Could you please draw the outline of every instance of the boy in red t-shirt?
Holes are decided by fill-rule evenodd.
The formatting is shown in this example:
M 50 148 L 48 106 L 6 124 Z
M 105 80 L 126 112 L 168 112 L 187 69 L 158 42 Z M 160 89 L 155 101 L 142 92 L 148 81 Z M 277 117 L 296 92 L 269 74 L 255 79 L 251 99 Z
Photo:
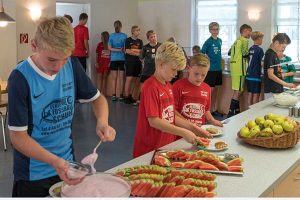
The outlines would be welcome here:
M 155 61 L 155 74 L 145 81 L 142 87 L 136 132 L 134 143 L 133 157 L 137 157 L 175 141 L 178 136 L 182 136 L 188 143 L 195 144 L 197 136 L 195 134 L 207 137 L 212 137 L 207 131 L 188 121 L 181 117 L 177 117 L 175 111 L 175 104 L 171 84 L 169 83 L 176 75 L 178 70 L 181 70 L 185 68 L 186 62 L 182 49 L 172 42 L 164 42 L 157 50 Z
M 74 32 L 75 46 L 72 55 L 78 58 L 84 70 L 85 71 L 86 71 L 87 65 L 86 63 L 89 56 L 89 43 L 88 45 L 89 35 L 88 28 L 85 26 L 87 22 L 88 18 L 88 15 L 85 13 L 81 13 L 79 17 L 79 24 L 74 28 Z
M 110 56 L 110 52 L 108 49 L 108 45 L 109 33 L 106 31 L 101 33 L 101 41 L 102 42 L 98 43 L 96 50 L 96 62 L 97 82 L 97 86 L 99 90 L 100 90 L 102 94 L 105 94 L 104 89 L 105 91 L 105 85 L 108 73 L 109 73 Z
M 223 125 L 220 121 L 216 120 L 211 114 L 210 110 L 211 98 L 211 89 L 209 85 L 203 82 L 206 76 L 209 69 L 210 64 L 209 57 L 201 53 L 196 55 L 191 58 L 190 66 L 188 68 L 189 75 L 188 78 L 182 79 L 174 83 L 173 88 L 174 99 L 176 99 L 175 105 L 176 111 L 180 113 L 186 119 L 200 127 L 200 126 L 205 124 L 205 118 L 210 124 L 223 127 Z

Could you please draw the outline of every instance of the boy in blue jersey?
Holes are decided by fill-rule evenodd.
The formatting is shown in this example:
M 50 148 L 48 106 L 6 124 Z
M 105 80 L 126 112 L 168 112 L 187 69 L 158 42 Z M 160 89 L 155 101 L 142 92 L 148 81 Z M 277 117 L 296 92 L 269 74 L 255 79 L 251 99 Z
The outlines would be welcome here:
M 216 22 L 211 22 L 209 25 L 209 32 L 211 33 L 211 37 L 206 40 L 202 47 L 201 52 L 205 54 L 209 57 L 210 63 L 210 68 L 208 72 L 204 81 L 206 83 L 210 86 L 211 90 L 212 97 L 215 96 L 214 93 L 214 88 L 219 86 L 222 85 L 222 68 L 221 63 L 222 59 L 221 50 L 222 40 L 218 37 L 219 33 L 219 24 Z M 212 98 L 211 107 L 211 111 L 213 115 L 219 115 L 219 114 L 216 110 L 216 104 L 217 106 L 216 98 Z
M 71 179 L 67 177 L 68 165 L 68 161 L 74 160 L 72 145 L 71 126 L 74 113 L 74 104 L 77 99 L 80 102 L 92 102 L 93 110 L 97 119 L 96 132 L 102 141 L 113 141 L 115 137 L 115 130 L 108 123 L 108 107 L 106 99 L 100 93 L 92 84 L 91 80 L 87 77 L 78 59 L 70 57 L 74 47 L 74 33 L 71 25 L 67 18 L 63 17 L 53 17 L 53 18 L 42 20 L 38 26 L 31 44 L 32 50 L 34 54 L 17 65 L 15 70 L 11 74 L 8 81 L 9 120 L 8 125 L 10 132 L 11 142 L 14 148 L 14 174 L 13 197 L 41 197 L 48 196 L 48 191 L 51 185 L 62 180 L 67 184 L 73 185 L 80 183 L 83 179 Z
M 261 77 L 262 63 L 262 59 L 264 55 L 263 48 L 259 47 L 262 43 L 264 35 L 262 32 L 256 31 L 251 33 L 251 37 L 254 43 L 254 45 L 249 48 L 249 63 L 246 74 L 246 83 L 249 94 L 248 99 L 249 105 L 255 104 L 255 103 L 259 102 L 259 99 L 261 91 Z

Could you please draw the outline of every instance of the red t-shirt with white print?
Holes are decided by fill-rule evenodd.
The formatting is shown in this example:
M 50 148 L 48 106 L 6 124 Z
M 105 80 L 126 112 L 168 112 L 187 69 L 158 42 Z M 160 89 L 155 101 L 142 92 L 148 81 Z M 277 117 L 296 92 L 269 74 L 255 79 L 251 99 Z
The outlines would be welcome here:
M 175 104 L 175 108 L 180 114 L 191 122 L 196 124 L 196 125 L 200 126 L 205 124 L 205 115 L 204 117 L 205 112 L 210 110 L 211 100 L 211 90 L 209 86 L 204 82 L 202 82 L 200 86 L 197 86 L 189 82 L 187 78 L 176 81 L 173 86 L 174 99 L 176 99 Z
M 151 127 L 148 121 L 148 117 L 158 117 L 166 121 L 171 124 L 174 124 L 175 120 L 175 114 L 174 99 L 172 89 L 172 87 L 170 83 L 163 84 L 157 80 L 153 75 L 148 80 L 144 82 L 141 92 L 140 102 L 138 116 L 135 139 L 134 142 L 133 157 L 137 157 L 168 144 L 176 140 L 176 136 L 162 131 L 158 129 Z

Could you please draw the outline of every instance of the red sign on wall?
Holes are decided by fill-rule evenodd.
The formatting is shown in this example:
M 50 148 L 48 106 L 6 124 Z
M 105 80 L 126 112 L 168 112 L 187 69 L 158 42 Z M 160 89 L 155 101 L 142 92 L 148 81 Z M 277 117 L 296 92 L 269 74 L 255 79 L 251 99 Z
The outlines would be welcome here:
M 27 43 L 28 43 L 28 33 L 20 33 L 20 44 Z

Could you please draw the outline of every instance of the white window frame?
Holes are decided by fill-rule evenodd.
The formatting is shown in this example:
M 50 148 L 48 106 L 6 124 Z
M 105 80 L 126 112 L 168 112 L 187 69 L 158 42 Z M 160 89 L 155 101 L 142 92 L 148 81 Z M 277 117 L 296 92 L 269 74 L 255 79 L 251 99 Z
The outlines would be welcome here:
M 195 35 L 195 40 L 194 38 L 195 43 L 201 47 L 202 47 L 204 43 L 210 36 L 209 29 L 208 24 L 209 26 L 209 23 L 214 21 L 219 23 L 220 25 L 220 29 L 219 36 L 222 40 L 223 41 L 222 46 L 222 54 L 223 56 L 227 56 L 228 51 L 234 42 L 236 38 L 237 24 L 238 5 L 238 1 L 236 0 L 195 0 L 195 29 L 194 27 Z M 225 19 L 216 15 L 215 17 L 205 16 L 203 18 L 199 17 L 198 12 L 198 7 L 200 3 L 201 4 L 206 7 L 214 7 L 218 6 L 221 8 L 230 7 L 235 6 L 235 13 L 229 17 L 230 18 Z
M 286 55 L 291 57 L 293 61 L 298 61 L 300 57 L 300 10 L 300 0 L 277 0 L 276 3 L 276 31 L 279 32 L 285 32 L 289 36 L 291 40 L 291 44 L 287 46 L 285 52 L 284 52 Z M 280 10 L 282 10 L 285 9 L 284 11 L 284 15 L 280 16 Z M 289 14 L 293 15 L 294 13 L 294 16 L 290 16 Z

